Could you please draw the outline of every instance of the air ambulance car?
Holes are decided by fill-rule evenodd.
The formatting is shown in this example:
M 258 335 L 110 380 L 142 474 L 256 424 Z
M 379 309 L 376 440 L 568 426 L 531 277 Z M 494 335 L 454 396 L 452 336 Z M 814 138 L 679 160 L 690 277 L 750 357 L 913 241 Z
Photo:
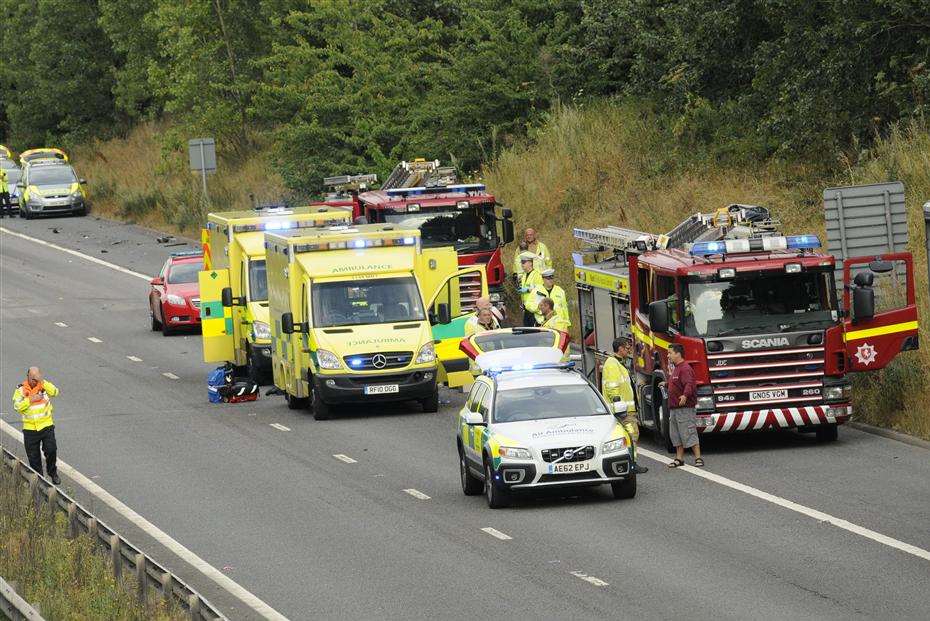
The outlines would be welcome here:
M 266 230 L 300 230 L 351 222 L 351 212 L 342 208 L 318 207 L 302 207 L 293 209 L 244 210 L 209 214 L 205 233 L 204 256 L 205 270 L 199 274 L 201 324 L 204 362 L 230 362 L 245 371 L 254 382 L 261 383 L 271 376 L 271 331 L 269 327 L 268 290 L 266 271 L 264 234 Z
M 266 233 L 269 296 L 274 344 L 272 355 L 274 381 L 293 410 L 311 403 L 316 420 L 331 418 L 332 406 L 348 403 L 418 401 L 426 412 L 438 411 L 438 382 L 455 388 L 471 381 L 467 357 L 457 348 L 470 314 L 462 305 L 458 279 L 479 276 L 485 293 L 488 285 L 481 266 L 459 269 L 453 247 L 422 249 L 419 230 L 380 224 L 309 230 L 286 230 Z
M 607 404 L 598 390 L 569 364 L 561 362 L 563 352 L 558 347 L 492 350 L 479 355 L 476 362 L 485 371 L 475 382 L 457 420 L 457 446 L 462 490 L 467 495 L 484 494 L 490 508 L 506 507 L 516 493 L 551 488 L 571 488 L 610 485 L 615 499 L 632 498 L 636 493 L 636 475 L 632 469 L 635 459 L 630 437 L 621 423 L 628 407 L 624 402 Z

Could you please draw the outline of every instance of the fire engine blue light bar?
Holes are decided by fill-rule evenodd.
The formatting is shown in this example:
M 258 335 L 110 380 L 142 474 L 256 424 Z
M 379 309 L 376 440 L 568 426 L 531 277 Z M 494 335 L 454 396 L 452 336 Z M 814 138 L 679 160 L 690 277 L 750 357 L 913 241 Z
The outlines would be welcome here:
M 386 190 L 386 193 L 391 196 L 414 196 L 426 194 L 447 193 L 455 193 L 482 192 L 486 190 L 486 185 L 479 183 L 471 183 L 469 184 L 455 184 L 444 186 L 437 186 L 429 187 L 421 186 L 406 188 L 394 188 Z
M 690 251 L 690 255 L 699 256 L 718 255 L 726 253 L 726 243 L 723 241 L 711 241 L 707 242 L 698 242 L 693 245 Z
M 788 250 L 789 249 L 815 249 L 821 247 L 820 239 L 815 235 L 809 234 L 805 235 L 786 236 Z

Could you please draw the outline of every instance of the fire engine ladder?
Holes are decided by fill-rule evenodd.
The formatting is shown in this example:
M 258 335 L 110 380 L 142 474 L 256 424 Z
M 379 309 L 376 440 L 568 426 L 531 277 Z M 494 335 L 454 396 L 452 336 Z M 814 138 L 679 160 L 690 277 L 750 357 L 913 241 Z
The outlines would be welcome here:
M 427 161 L 423 159 L 417 159 L 410 162 L 403 161 L 396 165 L 392 172 L 381 186 L 381 190 L 416 187 L 439 187 L 456 183 L 457 177 L 454 167 L 443 167 L 439 165 L 439 160 Z
M 609 249 L 632 253 L 638 253 L 655 248 L 657 241 L 656 236 L 645 232 L 614 226 L 607 226 L 599 228 L 589 229 L 574 228 L 573 237 L 593 246 L 598 246 Z

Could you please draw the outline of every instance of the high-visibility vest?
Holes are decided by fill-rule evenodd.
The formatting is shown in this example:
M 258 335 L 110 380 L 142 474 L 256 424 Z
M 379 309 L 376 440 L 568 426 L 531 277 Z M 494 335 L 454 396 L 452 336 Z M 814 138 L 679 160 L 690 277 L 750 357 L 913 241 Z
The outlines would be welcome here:
M 553 313 L 550 318 L 544 321 L 542 327 L 558 330 L 565 332 L 569 332 L 569 326 L 567 321 L 554 312 Z
M 0 168 L 0 194 L 9 192 L 9 189 L 7 179 L 6 171 Z
M 14 391 L 12 399 L 14 409 L 21 414 L 23 431 L 39 431 L 54 424 L 52 415 L 53 407 L 50 399 L 59 395 L 59 389 L 49 381 L 43 381 L 43 388 L 44 392 L 43 399 L 32 404 L 29 398 L 24 395 L 21 386 Z
M 464 337 L 467 338 L 475 334 L 486 331 L 497 329 L 500 327 L 497 319 L 492 316 L 492 325 L 490 328 L 480 325 L 476 315 L 471 317 L 466 321 L 464 331 Z
M 601 392 L 607 402 L 612 404 L 614 397 L 618 397 L 627 404 L 627 415 L 635 414 L 635 404 L 633 388 L 629 373 L 625 366 L 615 357 L 611 356 L 603 363 L 601 382 Z
M 533 303 L 536 297 L 535 288 L 543 286 L 542 276 L 538 270 L 534 269 L 529 272 L 520 272 L 520 286 L 526 290 L 521 296 L 521 300 L 524 308 L 533 312 Z
M 554 311 L 569 327 L 571 326 L 567 298 L 565 291 L 558 285 L 554 285 L 552 290 L 546 290 L 544 286 L 535 288 L 535 297 L 531 302 L 532 308 L 528 307 L 528 309 L 535 314 L 537 324 L 542 325 L 545 320 L 543 316 L 539 311 L 539 303 L 546 297 L 550 298 L 554 304 Z
M 535 255 L 534 260 L 534 269 L 541 271 L 552 267 L 552 260 L 550 252 L 547 246 L 542 242 L 537 240 L 535 252 L 531 250 L 521 251 L 518 247 L 514 255 L 513 264 L 513 272 L 519 275 L 522 271 L 520 256 L 523 252 L 529 252 Z

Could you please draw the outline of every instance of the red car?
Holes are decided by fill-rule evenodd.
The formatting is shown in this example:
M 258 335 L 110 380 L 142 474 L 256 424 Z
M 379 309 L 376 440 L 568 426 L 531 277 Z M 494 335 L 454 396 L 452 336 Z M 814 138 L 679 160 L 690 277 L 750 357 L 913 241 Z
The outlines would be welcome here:
M 158 275 L 150 281 L 149 304 L 151 316 L 151 330 L 156 331 L 161 330 L 164 336 L 168 336 L 182 328 L 199 328 L 200 324 L 198 272 L 203 270 L 203 254 L 199 250 L 182 253 L 171 253 Z

